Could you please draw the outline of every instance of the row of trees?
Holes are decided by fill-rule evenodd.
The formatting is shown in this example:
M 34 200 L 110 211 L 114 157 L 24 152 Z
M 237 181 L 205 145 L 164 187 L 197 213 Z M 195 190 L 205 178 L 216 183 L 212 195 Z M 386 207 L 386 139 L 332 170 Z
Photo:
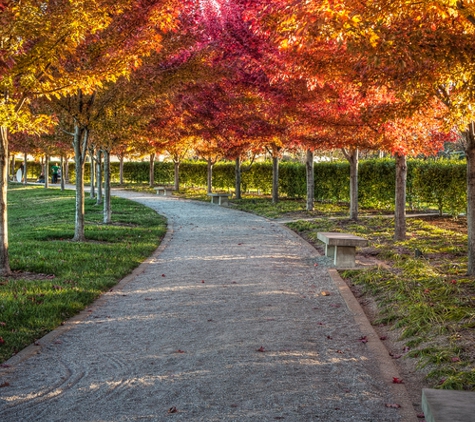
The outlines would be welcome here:
M 110 221 L 108 166 L 111 152 L 122 157 L 132 151 L 154 157 L 157 152 L 167 151 L 175 163 L 175 183 L 178 188 L 180 160 L 190 151 L 208 161 L 208 190 L 212 185 L 212 166 L 223 157 L 236 161 L 236 197 L 240 196 L 241 161 L 265 150 L 274 162 L 273 202 L 278 200 L 278 161 L 284 151 L 300 149 L 307 152 L 307 209 L 313 209 L 313 164 L 315 152 L 340 148 L 351 165 L 351 218 L 358 218 L 358 156 L 360 150 L 381 150 L 394 154 L 397 163 L 396 186 L 396 239 L 405 238 L 405 181 L 407 173 L 407 155 L 436 153 L 445 143 L 463 135 L 468 159 L 469 273 L 475 274 L 475 128 L 472 108 L 474 48 L 472 43 L 474 28 L 470 2 L 447 0 L 409 2 L 380 0 L 355 2 L 347 0 L 274 1 L 252 0 L 147 0 L 18 2 L 0 1 L 0 88 L 3 94 L 0 104 L 0 272 L 9 273 L 6 201 L 8 134 L 15 152 L 68 156 L 73 150 L 76 167 L 76 225 L 74 241 L 84 240 L 84 186 L 82 177 L 87 153 L 93 154 L 97 163 L 104 161 L 104 221 Z

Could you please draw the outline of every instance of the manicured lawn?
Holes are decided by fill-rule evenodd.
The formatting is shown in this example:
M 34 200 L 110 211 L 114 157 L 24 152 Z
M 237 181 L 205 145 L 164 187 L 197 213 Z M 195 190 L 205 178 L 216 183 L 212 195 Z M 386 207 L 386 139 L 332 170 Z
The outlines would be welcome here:
M 40 187 L 24 187 L 13 185 L 8 192 L 9 214 L 10 261 L 14 276 L 0 279 L 0 361 L 4 361 L 20 350 L 56 327 L 64 320 L 76 314 L 100 295 L 110 288 L 153 253 L 166 231 L 166 220 L 152 210 L 134 202 L 119 198 L 112 198 L 112 225 L 102 225 L 102 207 L 95 205 L 96 200 L 86 199 L 86 243 L 71 242 L 74 232 L 74 192 Z

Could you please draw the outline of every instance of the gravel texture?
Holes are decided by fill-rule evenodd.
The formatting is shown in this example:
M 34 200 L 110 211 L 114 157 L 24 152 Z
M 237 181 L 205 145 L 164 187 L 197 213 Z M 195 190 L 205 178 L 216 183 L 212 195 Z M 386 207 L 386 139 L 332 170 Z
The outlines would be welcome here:
M 231 421 L 403 421 L 399 409 L 385 406 L 396 401 L 381 375 L 370 348 L 359 340 L 364 335 L 328 272 L 325 259 L 288 229 L 261 217 L 206 203 L 129 192 L 115 191 L 116 195 L 138 200 L 168 217 L 170 231 L 163 250 L 146 264 L 145 269 L 121 287 L 107 293 L 68 329 L 50 339 L 41 339 L 37 351 L 17 362 L 14 357 L 0 376 L 0 382 L 9 384 L 0 389 L 0 421 Z

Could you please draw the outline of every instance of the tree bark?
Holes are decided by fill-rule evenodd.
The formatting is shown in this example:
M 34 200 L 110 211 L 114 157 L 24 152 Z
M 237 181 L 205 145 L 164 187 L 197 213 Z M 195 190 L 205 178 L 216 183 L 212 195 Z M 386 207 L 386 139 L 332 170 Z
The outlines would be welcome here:
M 273 204 L 277 204 L 279 200 L 279 158 L 278 156 L 273 154 L 272 159 L 273 166 L 272 177 L 272 202 Z
M 121 154 L 119 157 L 119 181 L 120 185 L 123 185 L 124 183 L 124 156 Z
M 406 239 L 406 192 L 407 170 L 407 159 L 405 155 L 399 154 L 395 154 L 396 166 L 396 176 L 395 199 L 395 235 L 394 237 L 396 241 L 401 241 Z
M 9 246 L 8 239 L 7 197 L 8 183 L 8 161 L 9 156 L 8 151 L 8 131 L 6 126 L 0 126 L 0 275 L 4 276 L 12 274 L 11 273 L 8 250 Z
M 475 275 L 475 122 L 472 122 L 464 133 L 464 137 L 466 141 L 467 171 L 467 218 L 468 240 L 468 264 L 467 273 L 471 276 Z
M 240 200 L 242 198 L 241 191 L 241 181 L 242 177 L 241 160 L 239 156 L 235 159 L 235 199 L 236 199 Z
M 98 148 L 96 152 L 96 174 L 97 194 L 97 198 L 96 205 L 98 205 L 102 204 L 103 198 L 102 183 L 103 179 L 102 168 L 102 149 Z
M 307 211 L 314 211 L 315 182 L 314 173 L 314 154 L 312 150 L 308 149 L 306 156 L 306 166 L 307 188 L 307 202 L 306 207 Z
M 72 241 L 86 241 L 85 234 L 85 222 L 84 215 L 85 217 L 84 198 L 84 168 L 87 150 L 88 136 L 88 129 L 77 126 L 76 124 L 73 143 L 75 155 L 76 183 L 75 181 L 76 189 L 75 218 L 75 233 Z
M 110 151 L 106 148 L 104 151 L 104 186 L 103 217 L 103 221 L 106 225 L 111 223 L 111 184 L 110 155 Z
M 155 160 L 155 153 L 151 153 L 149 159 L 149 164 L 150 162 L 149 169 L 149 186 L 152 187 L 154 186 L 154 178 Z
M 27 177 L 28 164 L 27 163 L 27 154 L 25 151 L 24 156 L 24 163 L 23 167 L 24 167 L 23 179 L 23 183 L 26 185 L 28 184 Z
M 212 193 L 212 178 L 213 168 L 214 162 L 211 160 L 213 159 L 208 158 L 207 163 L 207 193 Z
M 64 191 L 65 189 L 65 179 L 66 175 L 65 168 L 66 167 L 64 161 L 65 161 L 63 155 L 61 155 L 60 160 L 61 177 L 60 180 L 61 191 Z
M 44 188 L 47 189 L 49 188 L 49 168 L 50 158 L 48 154 L 45 154 L 44 174 Z
M 174 187 L 175 191 L 178 191 L 180 187 L 179 170 L 180 165 L 180 161 L 179 158 L 175 158 L 174 161 Z
M 95 163 L 94 148 L 90 148 L 89 150 L 90 160 L 90 198 L 93 199 L 95 198 Z
M 12 154 L 11 159 L 9 162 L 10 163 L 10 167 L 7 171 L 7 174 L 11 174 L 11 180 L 15 180 L 15 154 Z
M 356 148 L 349 151 L 343 150 L 343 152 L 350 164 L 350 219 L 357 221 L 358 217 L 358 211 L 359 213 L 358 204 L 358 170 L 359 156 L 359 152 L 357 148 Z

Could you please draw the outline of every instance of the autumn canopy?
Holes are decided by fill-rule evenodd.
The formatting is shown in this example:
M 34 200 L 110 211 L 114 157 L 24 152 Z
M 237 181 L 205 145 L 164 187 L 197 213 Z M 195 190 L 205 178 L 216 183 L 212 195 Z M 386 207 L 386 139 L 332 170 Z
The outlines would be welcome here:
M 475 1 L 388 1 L 317 0 L 313 1 L 187 0 L 16 1 L 2 0 L 0 8 L 0 271 L 9 274 L 7 216 L 8 161 L 11 151 L 38 155 L 73 156 L 76 167 L 76 241 L 84 241 L 84 167 L 87 153 L 97 154 L 98 163 L 104 155 L 106 188 L 104 222 L 110 222 L 107 164 L 112 153 L 122 157 L 131 152 L 150 156 L 152 166 L 155 153 L 167 151 L 175 164 L 177 189 L 180 160 L 191 152 L 208 161 L 208 188 L 211 192 L 213 165 L 222 158 L 236 161 L 236 196 L 240 196 L 241 160 L 265 153 L 271 156 L 274 164 L 273 202 L 278 200 L 278 162 L 284 151 L 305 151 L 307 158 L 307 209 L 313 209 L 313 161 L 315 152 L 340 149 L 351 164 L 351 218 L 358 219 L 358 151 L 380 151 L 393 155 L 397 162 L 396 217 L 396 239 L 405 238 L 405 195 L 406 157 L 420 154 L 431 155 L 442 149 L 445 142 L 462 141 L 467 155 L 468 182 L 469 272 L 475 274 L 475 106 L 474 102 L 475 56 Z

